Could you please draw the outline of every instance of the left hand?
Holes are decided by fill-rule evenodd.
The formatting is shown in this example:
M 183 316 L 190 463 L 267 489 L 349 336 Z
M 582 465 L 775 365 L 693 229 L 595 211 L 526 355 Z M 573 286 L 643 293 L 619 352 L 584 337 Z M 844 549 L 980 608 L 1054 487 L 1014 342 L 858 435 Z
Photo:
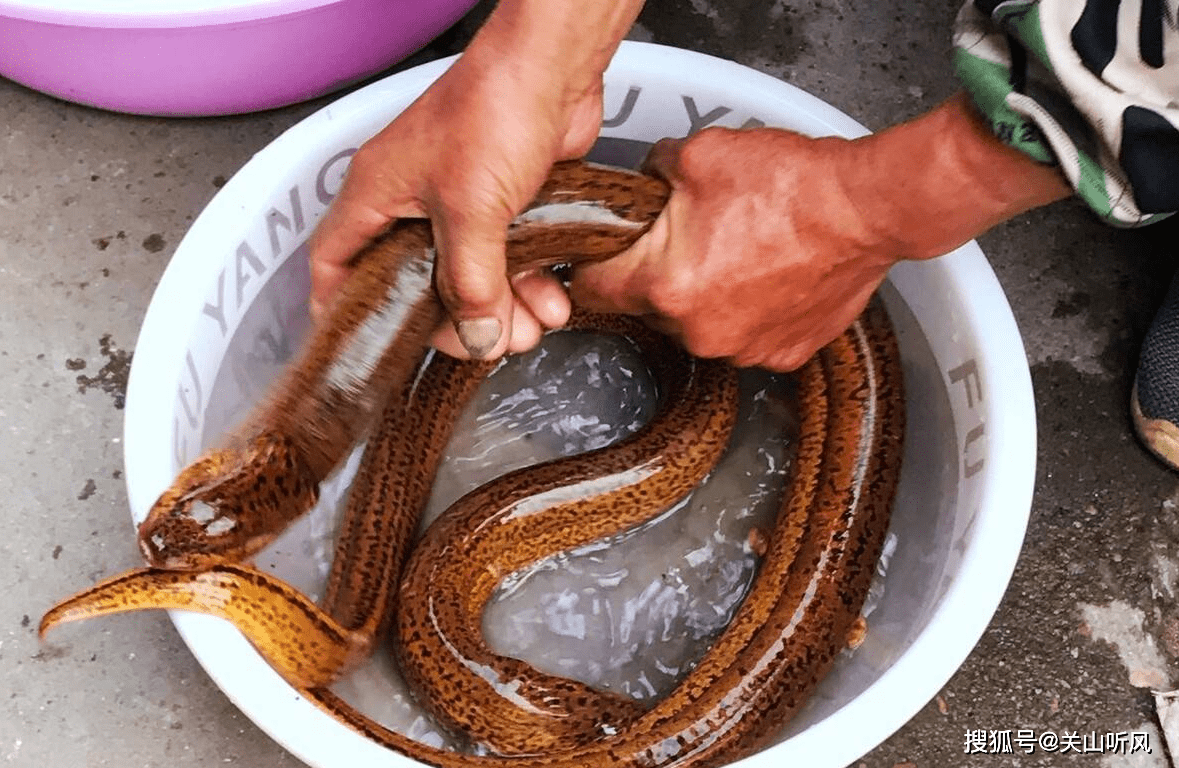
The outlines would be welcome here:
M 1067 196 L 1071 190 L 1057 167 L 1039 162 L 1002 143 L 961 92 L 924 114 L 875 134 L 851 140 L 829 137 L 815 139 L 775 128 L 740 131 L 711 127 L 688 139 L 659 142 L 648 159 L 648 168 L 671 182 L 672 196 L 652 229 L 629 250 L 606 262 L 577 269 L 571 288 L 574 301 L 590 308 L 643 316 L 650 324 L 679 338 L 691 353 L 784 371 L 796 368 L 853 322 L 896 261 L 936 258 L 1012 216 Z
M 845 183 L 856 150 L 853 142 L 834 138 L 812 139 L 772 128 L 746 131 L 712 128 L 685 140 L 665 140 L 654 146 L 646 165 L 672 185 L 673 195 L 652 229 L 628 251 L 606 262 L 577 269 L 571 288 L 574 303 L 590 308 L 642 316 L 651 325 L 678 338 L 692 354 L 704 357 L 728 358 L 738 365 L 792 371 L 845 329 L 862 310 L 899 255 L 898 244 L 861 215 Z

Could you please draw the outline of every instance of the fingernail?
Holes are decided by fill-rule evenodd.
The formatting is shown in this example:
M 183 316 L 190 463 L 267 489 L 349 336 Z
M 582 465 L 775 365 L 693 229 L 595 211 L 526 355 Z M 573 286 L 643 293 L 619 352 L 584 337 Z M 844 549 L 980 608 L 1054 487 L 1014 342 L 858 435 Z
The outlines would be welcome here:
M 498 318 L 490 317 L 486 317 L 458 321 L 456 325 L 457 334 L 460 341 L 473 359 L 484 359 L 496 345 L 502 335 L 502 325 Z

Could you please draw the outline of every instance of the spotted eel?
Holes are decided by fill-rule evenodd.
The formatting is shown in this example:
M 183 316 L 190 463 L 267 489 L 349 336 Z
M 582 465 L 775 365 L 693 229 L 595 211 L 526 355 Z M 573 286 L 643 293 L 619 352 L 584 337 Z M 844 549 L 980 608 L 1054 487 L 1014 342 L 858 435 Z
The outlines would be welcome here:
M 433 524 L 410 554 L 417 511 L 424 503 L 455 413 L 462 408 L 489 365 L 426 355 L 428 335 L 444 315 L 431 286 L 433 251 L 428 223 L 400 222 L 357 258 L 355 274 L 272 395 L 228 442 L 185 468 L 140 524 L 139 541 L 149 565 L 102 582 L 57 604 L 41 619 L 41 634 L 65 621 L 148 607 L 196 610 L 228 618 L 307 699 L 367 737 L 425 764 L 446 767 L 719 766 L 758 749 L 794 714 L 849 640 L 879 556 L 899 473 L 903 416 L 899 353 L 885 312 L 878 302 L 797 372 L 800 428 L 787 491 L 752 587 L 725 631 L 669 695 L 647 707 L 493 654 L 482 639 L 479 615 L 502 578 L 535 560 L 599 537 L 649 516 L 694 485 L 723 449 L 733 419 L 733 371 L 722 362 L 694 360 L 621 318 L 590 321 L 631 337 L 651 362 L 663 393 L 661 412 L 645 429 L 618 445 L 510 474 L 465 496 Z M 648 177 L 580 163 L 558 164 L 531 207 L 509 229 L 510 270 L 599 260 L 622 250 L 646 231 L 667 198 L 666 186 Z M 356 442 L 367 437 L 369 444 L 350 498 L 322 608 L 280 580 L 242 564 L 316 501 L 318 485 Z M 327 684 L 366 655 L 392 624 L 396 657 L 426 706 L 442 723 L 465 732 L 489 753 L 467 754 L 427 746 L 375 723 L 327 689 Z

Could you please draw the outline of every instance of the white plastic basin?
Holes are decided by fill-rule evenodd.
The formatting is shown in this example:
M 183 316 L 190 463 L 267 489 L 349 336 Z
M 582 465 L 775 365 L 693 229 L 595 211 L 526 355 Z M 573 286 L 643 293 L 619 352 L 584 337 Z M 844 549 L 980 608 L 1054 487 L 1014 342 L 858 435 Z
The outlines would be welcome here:
M 1035 422 L 1031 386 L 1021 341 L 1004 295 L 981 251 L 973 242 L 933 262 L 897 266 L 884 293 L 896 324 L 904 358 L 909 417 L 903 478 L 892 525 L 898 544 L 864 646 L 840 663 L 802 714 L 787 727 L 778 743 L 740 763 L 751 768 L 802 765 L 818 768 L 847 766 L 899 728 L 935 694 L 971 651 L 1000 601 L 1019 553 L 1030 507 L 1035 462 Z M 449 59 L 414 68 L 357 91 L 301 122 L 255 156 L 217 195 L 186 235 L 158 286 L 139 337 L 128 393 L 125 435 L 127 479 L 133 518 L 138 522 L 180 468 L 216 437 L 206 428 L 232 419 L 237 403 L 210 399 L 210 392 L 230 392 L 250 344 L 266 343 L 268 322 L 296 334 L 306 323 L 305 239 L 335 192 L 351 151 L 390 120 L 449 65 Z M 688 133 L 694 116 L 707 115 L 720 125 L 741 126 L 752 120 L 816 135 L 862 135 L 863 127 L 830 106 L 776 79 L 713 57 L 648 44 L 624 43 L 607 74 L 601 151 L 607 159 L 632 160 L 646 141 Z M 175 612 L 175 625 L 210 676 L 245 713 L 282 745 L 313 767 L 412 765 L 337 723 L 294 694 L 230 625 L 207 617 Z

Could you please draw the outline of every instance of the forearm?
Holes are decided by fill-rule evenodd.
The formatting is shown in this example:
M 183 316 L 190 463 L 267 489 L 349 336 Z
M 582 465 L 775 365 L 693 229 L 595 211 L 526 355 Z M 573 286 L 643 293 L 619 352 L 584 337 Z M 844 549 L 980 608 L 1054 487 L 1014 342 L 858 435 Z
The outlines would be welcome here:
M 1179 211 L 1179 187 L 1173 181 L 1179 174 L 1179 81 L 1169 58 L 1179 46 L 1179 31 L 1169 4 L 1137 0 L 1109 3 L 1025 3 L 965 2 L 955 25 L 954 62 L 959 79 L 999 140 L 1038 160 L 1053 158 L 1079 198 L 1101 218 L 1118 226 L 1142 226 Z
M 848 195 L 873 228 L 876 238 L 891 242 L 899 257 L 911 259 L 930 258 L 949 251 L 1015 215 L 1068 196 L 1072 191 L 1058 168 L 1038 162 L 997 140 L 964 95 L 958 94 L 931 111 L 911 121 L 856 141 L 858 151 L 848 153 L 849 163 L 844 177 Z
M 467 56 L 486 57 L 486 61 L 513 66 L 519 77 L 534 82 L 546 82 L 562 96 L 569 99 L 579 98 L 589 90 L 600 87 L 602 75 L 619 44 L 635 20 L 643 4 L 642 0 L 590 0 L 501 0 L 468 49 Z

